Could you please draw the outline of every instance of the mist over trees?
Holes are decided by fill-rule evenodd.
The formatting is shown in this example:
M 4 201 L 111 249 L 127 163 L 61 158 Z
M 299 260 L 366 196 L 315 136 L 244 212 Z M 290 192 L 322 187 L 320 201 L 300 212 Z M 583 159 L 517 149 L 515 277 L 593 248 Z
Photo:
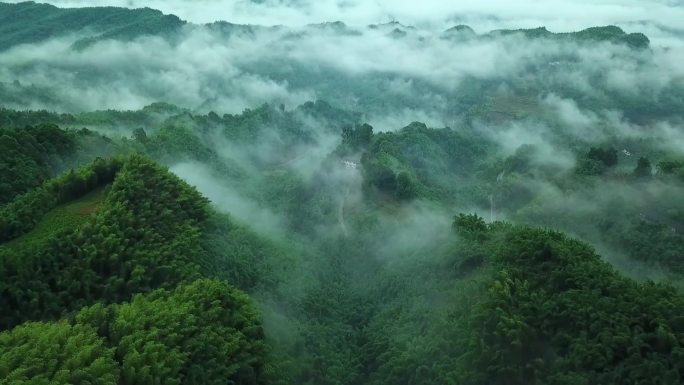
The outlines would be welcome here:
M 637 20 L 631 4 L 610 16 L 605 3 L 570 5 L 553 0 L 558 9 L 578 14 L 594 10 L 579 27 L 563 28 L 565 22 L 529 2 L 500 7 L 494 16 L 457 6 L 448 11 L 436 3 L 431 11 L 397 3 L 394 10 L 416 24 L 377 16 L 381 8 L 351 0 L 343 9 L 329 2 L 251 2 L 240 7 L 210 1 L 193 11 L 184 2 L 106 2 L 118 6 L 160 5 L 162 10 L 83 6 L 77 1 L 0 3 L 0 384 L 307 384 L 311 385 L 522 384 L 678 384 L 684 382 L 684 293 L 684 129 L 683 38 L 674 21 L 682 7 L 659 1 Z M 235 11 L 235 21 L 202 20 L 211 9 Z M 349 20 L 309 20 L 334 10 Z M 282 23 L 241 23 L 242 19 L 273 20 L 276 14 Z M 549 28 L 533 24 L 537 19 L 551 22 Z

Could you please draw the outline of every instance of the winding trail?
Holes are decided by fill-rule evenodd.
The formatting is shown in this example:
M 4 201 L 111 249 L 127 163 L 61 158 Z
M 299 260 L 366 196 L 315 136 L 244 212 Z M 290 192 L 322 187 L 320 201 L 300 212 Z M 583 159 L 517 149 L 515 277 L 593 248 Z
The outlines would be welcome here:
M 494 194 L 497 184 L 499 184 L 503 179 L 507 171 L 503 170 L 497 175 L 496 182 L 494 188 L 489 196 L 490 208 L 490 223 L 494 222 L 496 217 L 495 213 Z
M 344 218 L 344 206 L 348 196 L 350 192 L 350 188 L 348 186 L 343 197 L 341 200 L 338 211 L 338 220 L 343 233 L 344 234 L 345 238 L 349 238 L 349 234 Z
M 494 195 L 492 194 L 489 195 L 490 207 L 490 223 L 493 223 L 495 219 L 494 200 Z

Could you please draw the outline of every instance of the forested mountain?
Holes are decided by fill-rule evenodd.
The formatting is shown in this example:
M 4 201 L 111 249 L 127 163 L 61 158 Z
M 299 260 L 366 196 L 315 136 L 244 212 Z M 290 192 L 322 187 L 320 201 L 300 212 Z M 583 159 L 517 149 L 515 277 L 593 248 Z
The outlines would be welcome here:
M 164 15 L 159 11 L 147 8 L 134 10 L 124 8 L 102 7 L 63 9 L 47 4 L 42 4 L 31 1 L 16 4 L 0 3 L 0 50 L 5 50 L 14 46 L 23 44 L 36 43 L 53 38 L 86 32 L 89 36 L 75 42 L 74 48 L 82 48 L 99 40 L 110 39 L 130 40 L 140 36 L 149 35 L 168 35 L 179 30 L 185 23 L 174 15 Z
M 476 29 L 449 19 L 449 27 L 410 26 L 394 21 L 361 26 L 332 21 L 297 27 L 188 22 L 149 8 L 65 8 L 27 2 L 0 7 L 0 384 L 141 384 L 478 385 L 679 384 L 684 382 L 684 150 L 684 78 L 677 60 L 684 46 L 672 33 L 644 21 L 641 26 L 656 38 L 615 25 L 554 33 L 545 28 Z M 272 7 L 268 2 L 248 2 L 244 7 Z

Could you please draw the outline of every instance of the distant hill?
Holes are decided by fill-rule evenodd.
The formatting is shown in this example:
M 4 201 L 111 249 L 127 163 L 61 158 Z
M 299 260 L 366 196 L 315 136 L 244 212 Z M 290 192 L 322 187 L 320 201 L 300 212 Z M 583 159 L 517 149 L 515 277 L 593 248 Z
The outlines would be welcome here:
M 97 40 L 111 38 L 127 40 L 144 35 L 152 35 L 169 34 L 179 30 L 186 22 L 173 15 L 165 15 L 159 11 L 148 8 L 138 9 L 132 9 L 113 7 L 59 8 L 48 4 L 40 4 L 33 2 L 23 2 L 15 4 L 0 3 L 0 51 L 22 44 L 39 42 L 47 39 L 74 33 L 83 32 L 88 36 L 76 43 L 76 47 L 82 47 Z
M 505 29 L 495 30 L 482 34 L 476 34 L 472 28 L 466 25 L 457 25 L 444 31 L 442 35 L 443 39 L 455 39 L 496 37 L 517 34 L 521 34 L 530 39 L 536 39 L 541 38 L 563 40 L 572 40 L 580 42 L 594 42 L 607 41 L 618 44 L 625 44 L 633 48 L 648 48 L 650 44 L 648 37 L 642 33 L 627 33 L 619 27 L 612 25 L 586 28 L 586 29 L 574 32 L 564 32 L 556 33 L 549 31 L 546 27 L 542 27 L 526 29 Z
M 114 39 L 127 40 L 146 35 L 158 35 L 168 37 L 188 23 L 174 15 L 165 15 L 160 11 L 148 8 L 133 9 L 114 7 L 56 8 L 56 6 L 29 1 L 13 4 L 0 2 L 0 51 L 22 44 L 33 43 L 72 33 L 82 33 L 86 36 L 75 43 L 74 47 L 78 49 L 103 39 Z M 626 44 L 634 48 L 648 48 L 650 41 L 643 33 L 627 33 L 617 26 L 594 27 L 575 32 L 563 33 L 553 33 L 545 28 L 496 30 L 482 34 L 476 34 L 469 26 L 459 25 L 445 31 L 442 36 L 448 39 L 479 38 L 520 33 L 529 38 L 540 38 L 563 39 L 582 41 L 609 41 L 620 44 Z M 278 30 L 284 28 L 234 24 L 223 20 L 205 25 L 209 30 L 226 34 L 251 34 L 263 30 Z M 395 21 L 389 23 L 368 25 L 368 30 L 387 30 L 391 37 L 399 38 L 416 31 L 416 27 L 403 25 Z M 340 22 L 307 25 L 309 31 L 326 30 L 341 34 L 360 34 L 361 32 L 353 29 Z
M 523 34 L 529 38 L 541 38 L 560 39 L 580 41 L 608 41 L 619 44 L 626 44 L 631 47 L 636 48 L 647 48 L 650 42 L 647 36 L 642 33 L 627 33 L 619 27 L 610 24 L 609 26 L 595 27 L 588 28 L 577 32 L 561 33 L 555 33 L 551 32 L 544 27 L 529 29 L 503 30 L 494 30 L 487 35 L 505 35 L 517 33 Z

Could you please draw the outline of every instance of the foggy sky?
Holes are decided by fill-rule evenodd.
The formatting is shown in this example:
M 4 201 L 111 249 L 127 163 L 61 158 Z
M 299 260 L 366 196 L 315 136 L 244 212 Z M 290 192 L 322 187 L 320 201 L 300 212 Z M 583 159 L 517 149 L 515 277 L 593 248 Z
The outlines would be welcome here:
M 372 1 L 362 0 L 157 0 L 148 1 L 128 0 L 107 0 L 97 1 L 75 0 L 52 0 L 46 2 L 61 6 L 101 6 L 108 5 L 130 7 L 150 7 L 174 14 L 191 22 L 202 23 L 225 20 L 237 23 L 269 25 L 286 25 L 293 26 L 339 20 L 355 26 L 388 21 L 393 19 L 423 27 L 430 25 L 440 28 L 457 22 L 465 22 L 483 30 L 499 28 L 528 28 L 543 25 L 555 30 L 574 30 L 597 25 L 616 24 L 624 27 L 634 23 L 648 22 L 680 30 L 684 14 L 683 2 L 679 0 L 526 0 L 512 2 L 505 0 L 469 0 L 465 1 L 429 0 L 417 2 L 409 0 Z
M 645 97 L 683 79 L 684 71 L 679 64 L 684 60 L 684 48 L 656 49 L 652 52 L 632 52 L 624 47 L 601 44 L 583 47 L 572 44 L 549 44 L 545 42 L 530 42 L 514 37 L 484 41 L 449 42 L 439 38 L 439 34 L 410 36 L 404 39 L 393 39 L 383 31 L 365 30 L 362 35 L 338 35 L 324 31 L 292 39 L 287 30 L 280 32 L 264 31 L 253 36 L 234 36 L 228 39 L 205 30 L 189 28 L 177 44 L 155 37 L 144 37 L 132 42 L 104 41 L 81 51 L 72 50 L 73 37 L 62 37 L 33 45 L 18 46 L 0 54 L 0 81 L 10 83 L 17 79 L 21 84 L 34 84 L 54 90 L 61 100 L 75 104 L 62 107 L 67 110 L 87 110 L 113 108 L 135 109 L 156 101 L 164 101 L 195 109 L 209 100 L 218 112 L 234 112 L 266 102 L 284 103 L 290 107 L 323 96 L 321 86 L 314 80 L 293 86 L 286 80 L 271 77 L 270 66 L 287 69 L 294 65 L 316 75 L 320 69 L 358 80 L 357 86 L 366 86 L 363 76 L 373 76 L 375 92 L 405 99 L 417 105 L 443 109 L 445 102 L 444 93 L 455 92 L 464 76 L 482 79 L 508 79 L 524 76 L 540 77 L 535 80 L 566 84 L 581 93 L 594 94 L 597 88 Z M 549 72 L 553 78 L 543 79 L 539 73 L 529 71 L 526 66 L 550 63 L 556 55 L 571 55 L 577 58 L 570 68 Z M 406 105 L 407 111 L 393 112 L 393 116 L 413 116 L 406 124 L 414 120 L 428 120 L 437 114 Z M 375 74 L 386 74 L 387 80 L 378 79 Z M 596 75 L 603 79 L 601 84 L 596 83 Z

